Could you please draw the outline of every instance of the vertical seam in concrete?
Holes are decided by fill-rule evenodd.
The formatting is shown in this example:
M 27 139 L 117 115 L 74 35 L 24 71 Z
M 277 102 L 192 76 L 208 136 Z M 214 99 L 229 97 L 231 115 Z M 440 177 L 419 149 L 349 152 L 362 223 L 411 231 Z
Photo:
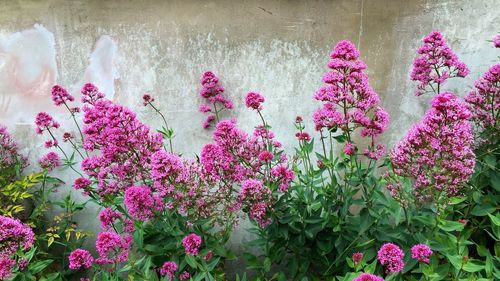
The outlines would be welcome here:
M 364 0 L 361 0 L 361 4 L 360 19 L 360 23 L 358 36 L 358 40 L 357 49 L 360 50 L 361 40 L 361 39 L 363 32 L 363 22 L 364 4 Z

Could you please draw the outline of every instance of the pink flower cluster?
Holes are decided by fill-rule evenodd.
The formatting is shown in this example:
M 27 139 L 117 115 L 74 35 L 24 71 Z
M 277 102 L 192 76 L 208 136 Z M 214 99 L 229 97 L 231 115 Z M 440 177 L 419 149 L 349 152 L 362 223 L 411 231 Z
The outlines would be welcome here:
M 493 38 L 493 44 L 495 48 L 500 48 L 500 34 L 496 34 Z
M 363 253 L 359 252 L 357 252 L 352 254 L 352 259 L 355 264 L 356 264 L 360 263 L 363 259 L 364 257 Z
M 199 111 L 203 113 L 209 113 L 209 115 L 202 126 L 206 129 L 209 128 L 215 122 L 219 121 L 219 113 L 225 109 L 233 109 L 233 103 L 227 98 L 222 95 L 224 91 L 223 87 L 219 85 L 219 79 L 212 71 L 208 71 L 203 73 L 202 77 L 200 81 L 202 88 L 199 94 L 205 99 L 207 103 L 200 106 Z
M 13 165 L 20 163 L 23 167 L 26 163 L 26 159 L 19 154 L 17 144 L 11 137 L 5 126 L 0 125 L 0 171 L 5 167 Z
M 265 100 L 265 99 L 260 93 L 254 92 L 248 92 L 245 98 L 245 103 L 248 108 L 251 108 L 258 111 L 262 110 L 262 104 Z
M 150 219 L 154 216 L 154 211 L 160 211 L 164 209 L 163 198 L 153 194 L 151 189 L 147 186 L 131 186 L 126 189 L 124 199 L 125 206 L 127 207 L 128 211 L 132 218 L 142 220 L 144 221 Z
M 418 245 L 414 245 L 411 249 L 411 252 L 412 258 L 424 263 L 429 263 L 430 261 L 429 257 L 433 254 L 433 252 L 430 247 L 424 244 L 416 244 Z
M 192 233 L 183 238 L 182 243 L 183 247 L 184 245 L 185 252 L 187 255 L 191 255 L 194 256 L 198 255 L 199 249 L 201 245 L 202 241 L 201 237 L 196 234 Z
M 475 88 L 469 92 L 469 94 L 465 97 L 465 101 L 469 104 L 472 112 L 472 120 L 478 125 L 480 130 L 491 128 L 498 130 L 500 125 L 497 121 L 500 110 L 500 64 L 495 64 L 489 68 L 489 69 L 482 77 L 474 82 Z M 496 137 L 491 136 L 492 138 Z
M 131 235 L 120 236 L 119 234 L 112 232 L 101 232 L 98 236 L 96 242 L 96 248 L 99 256 L 96 260 L 96 264 L 107 264 L 120 263 L 124 262 L 128 259 L 128 255 L 131 244 L 133 239 Z
M 91 191 L 91 184 L 92 184 L 91 180 L 90 180 L 86 178 L 80 177 L 74 180 L 73 187 L 75 190 L 83 190 L 82 194 L 83 193 L 85 195 L 89 195 Z
M 353 279 L 353 281 L 383 281 L 385 280 L 381 277 L 368 273 L 362 273 L 362 274 Z
M 152 133 L 148 127 L 136 119 L 136 114 L 127 108 L 102 98 L 93 99 L 98 91 L 95 86 L 89 95 L 94 95 L 86 99 L 94 103 L 84 106 L 84 124 L 83 131 L 85 135 L 83 146 L 87 151 L 99 150 L 99 154 L 84 159 L 81 165 L 84 172 L 90 177 L 95 178 L 98 184 L 98 191 L 101 196 L 117 193 L 123 191 L 130 186 L 149 177 L 149 163 L 151 155 L 162 148 L 162 136 L 158 133 Z
M 321 131 L 325 129 L 331 130 L 340 129 L 342 133 L 346 135 L 348 142 L 352 142 L 352 134 L 356 129 L 360 128 L 360 135 L 371 139 L 371 146 L 363 153 L 368 157 L 374 159 L 379 159 L 382 155 L 385 148 L 380 144 L 375 144 L 375 138 L 384 132 L 388 125 L 389 119 L 389 114 L 379 106 L 380 100 L 378 96 L 368 82 L 368 77 L 364 71 L 366 67 L 365 63 L 359 58 L 359 53 L 354 44 L 347 40 L 343 40 L 336 45 L 330 55 L 331 59 L 327 66 L 332 70 L 324 74 L 323 80 L 327 85 L 322 87 L 315 93 L 314 98 L 323 102 L 323 106 L 316 110 L 313 115 L 316 130 Z M 352 146 L 347 149 L 348 153 L 354 154 L 355 150 Z
M 35 237 L 31 228 L 18 220 L 8 217 L 0 216 L 0 278 L 1 280 L 9 278 L 12 274 L 13 267 L 16 265 L 16 254 L 18 250 L 25 251 L 29 250 L 33 245 Z
M 48 113 L 44 112 L 39 112 L 41 113 L 38 113 L 35 119 L 35 124 L 36 126 L 35 130 L 37 134 L 42 134 L 44 130 L 49 130 L 53 128 L 59 128 L 60 124 L 51 117 Z
M 387 243 L 382 245 L 377 254 L 377 257 L 380 263 L 386 267 L 386 271 L 388 274 L 393 273 L 397 273 L 403 270 L 404 266 L 403 258 L 404 254 L 402 250 L 396 245 L 392 243 Z
M 172 261 L 168 261 L 164 263 L 160 269 L 160 274 L 163 276 L 167 276 L 170 280 L 174 279 L 175 275 L 176 270 L 177 272 L 178 267 L 176 263 Z
M 81 90 L 81 95 L 82 93 L 81 99 L 82 103 L 92 105 L 94 105 L 96 101 L 101 99 L 105 97 L 104 93 L 100 92 L 99 90 L 94 84 L 90 83 L 85 83 Z
M 51 171 L 60 166 L 62 165 L 61 160 L 58 154 L 54 152 L 48 152 L 48 153 L 39 159 L 39 163 L 40 167 L 47 170 L 47 171 Z
M 437 94 L 440 93 L 440 85 L 444 83 L 448 78 L 457 77 L 465 77 L 469 74 L 469 70 L 465 64 L 459 60 L 456 55 L 447 44 L 441 33 L 437 31 L 433 31 L 423 39 L 424 44 L 417 51 L 419 55 L 414 61 L 412 71 L 410 76 L 411 80 L 420 82 L 415 93 L 418 97 L 419 96 L 427 92 L 431 91 Z
M 287 159 L 281 148 L 281 144 L 274 139 L 274 133 L 263 126 L 257 126 L 252 136 L 248 136 L 245 132 L 237 128 L 235 120 L 225 120 L 218 123 L 213 134 L 214 142 L 204 146 L 201 153 L 202 175 L 203 179 L 213 186 L 218 186 L 218 195 L 232 203 L 227 205 L 229 211 L 235 211 L 243 207 L 251 213 L 251 217 L 259 221 L 263 225 L 269 220 L 263 217 L 272 203 L 271 196 L 262 196 L 270 200 L 259 202 L 247 196 L 241 196 L 234 198 L 234 184 L 239 184 L 247 180 L 257 180 L 263 183 L 271 183 L 279 190 L 283 192 L 287 190 L 290 183 L 294 177 L 294 173 L 288 167 Z
M 271 220 L 268 215 L 268 212 L 271 207 L 272 199 L 272 193 L 266 185 L 265 187 L 261 181 L 252 179 L 249 179 L 242 182 L 241 190 L 239 195 L 241 202 L 245 202 L 248 207 L 248 213 L 250 218 L 254 220 L 262 227 L 264 227 L 271 223 Z
M 81 249 L 77 249 L 73 251 L 72 251 L 69 256 L 69 268 L 74 270 L 83 269 L 87 269 L 91 267 L 94 261 L 94 259 L 90 253 L 86 250 Z
M 432 107 L 426 113 L 422 121 L 416 124 L 407 134 L 393 149 L 390 155 L 394 173 L 399 176 L 409 177 L 414 180 L 414 192 L 418 200 L 423 201 L 433 200 L 434 190 L 444 191 L 449 195 L 455 195 L 472 174 L 475 166 L 475 156 L 472 149 L 473 139 L 471 123 L 467 122 L 471 115 L 467 105 L 452 93 L 446 92 L 435 96 L 432 101 Z M 400 189 L 400 180 L 395 179 L 387 187 L 393 196 L 397 196 Z
M 55 105 L 58 106 L 62 104 L 67 104 L 65 103 L 70 102 L 74 101 L 74 97 L 70 94 L 69 94 L 67 90 L 62 87 L 58 85 L 53 85 L 51 93 L 52 99 Z
M 122 218 L 122 216 L 120 212 L 114 210 L 110 207 L 103 209 L 99 214 L 98 218 L 101 223 L 101 228 L 105 230 L 109 230 L 112 228 L 115 221 Z

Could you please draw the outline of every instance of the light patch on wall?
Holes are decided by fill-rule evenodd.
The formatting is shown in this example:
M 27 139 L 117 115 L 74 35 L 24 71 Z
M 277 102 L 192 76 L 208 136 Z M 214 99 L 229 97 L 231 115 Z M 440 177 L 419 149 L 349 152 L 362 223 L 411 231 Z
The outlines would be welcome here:
M 115 80 L 119 78 L 118 72 L 114 65 L 116 54 L 118 48 L 116 42 L 109 36 L 103 34 L 97 42 L 95 48 L 90 57 L 90 62 L 84 74 L 85 83 L 90 82 L 98 86 L 101 91 L 106 94 L 108 99 L 113 99 L 115 92 Z
M 27 112 L 13 109 L 25 108 L 30 104 L 30 100 L 35 99 L 46 99 L 39 96 L 47 96 L 50 92 L 50 87 L 55 83 L 57 76 L 56 56 L 54 35 L 42 25 L 36 24 L 34 27 L 23 31 L 10 34 L 0 34 L 0 119 L 4 119 L 8 115 L 10 120 L 25 121 L 28 120 L 22 120 Z M 38 102 L 36 107 L 40 108 Z

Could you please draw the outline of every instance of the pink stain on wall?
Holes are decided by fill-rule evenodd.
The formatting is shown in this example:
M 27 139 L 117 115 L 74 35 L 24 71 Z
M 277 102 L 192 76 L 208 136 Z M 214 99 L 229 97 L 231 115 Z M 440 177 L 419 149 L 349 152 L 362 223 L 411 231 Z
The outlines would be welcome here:
M 22 121 L 26 122 L 25 117 L 31 116 L 29 112 L 41 106 L 40 99 L 48 99 L 51 86 L 55 83 L 57 76 L 57 72 L 55 43 L 53 34 L 41 25 L 36 24 L 33 28 L 7 35 L 0 35 L 0 119 L 5 119 L 8 115 L 8 120 Z

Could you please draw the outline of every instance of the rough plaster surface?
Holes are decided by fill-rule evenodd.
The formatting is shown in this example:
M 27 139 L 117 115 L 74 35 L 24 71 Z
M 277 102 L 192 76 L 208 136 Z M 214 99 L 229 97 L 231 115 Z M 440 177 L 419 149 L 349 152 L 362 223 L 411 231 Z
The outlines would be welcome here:
M 33 162 L 44 152 L 40 137 L 35 137 L 32 124 L 35 114 L 42 110 L 50 112 L 65 125 L 72 126 L 50 102 L 49 87 L 56 82 L 63 85 L 76 94 L 85 81 L 96 82 L 112 99 L 136 110 L 142 120 L 152 126 L 160 126 L 160 121 L 141 105 L 140 98 L 145 91 L 153 94 L 176 131 L 175 149 L 186 155 L 198 154 L 202 145 L 210 140 L 210 132 L 200 129 L 204 116 L 196 111 L 200 103 L 198 79 L 203 71 L 213 69 L 237 106 L 233 113 L 243 128 L 250 129 L 259 120 L 243 104 L 243 97 L 249 90 L 260 91 L 266 96 L 265 113 L 278 137 L 289 151 L 294 142 L 293 119 L 299 113 L 310 124 L 312 111 L 319 105 L 312 100 L 312 94 L 320 85 L 330 49 L 338 41 L 345 38 L 356 43 L 367 65 L 371 84 L 381 97 L 382 103 L 391 115 L 390 127 L 383 140 L 390 147 L 421 117 L 427 106 L 428 99 L 413 97 L 414 84 L 408 79 L 412 61 L 421 38 L 433 30 L 441 30 L 451 46 L 472 71 L 466 79 L 455 79 L 447 87 L 463 96 L 473 83 L 499 55 L 489 40 L 500 30 L 500 0 L 464 0 L 448 1 L 416 0 L 262 1 L 195 1 L 191 0 L 165 1 L 159 0 L 127 1 L 1 0 L 0 7 L 0 122 L 6 124 L 18 139 Z M 240 228 L 232 241 L 233 248 L 242 251 L 249 236 Z M 83 226 L 96 230 L 94 220 L 83 219 Z M 95 210 L 89 210 L 85 217 L 95 217 Z M 70 174 L 62 173 L 62 178 L 71 179 Z M 70 190 L 69 185 L 60 191 Z

